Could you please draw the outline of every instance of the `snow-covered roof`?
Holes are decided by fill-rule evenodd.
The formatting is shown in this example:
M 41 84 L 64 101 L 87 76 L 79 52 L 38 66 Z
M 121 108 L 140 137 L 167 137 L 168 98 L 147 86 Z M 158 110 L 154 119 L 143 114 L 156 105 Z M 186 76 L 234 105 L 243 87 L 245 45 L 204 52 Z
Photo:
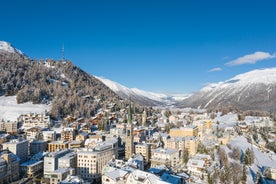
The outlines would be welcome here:
M 115 170 L 108 172 L 105 174 L 107 176 L 115 181 L 118 179 L 116 178 L 121 178 L 127 175 L 128 173 L 128 172 L 121 169 L 115 169 Z

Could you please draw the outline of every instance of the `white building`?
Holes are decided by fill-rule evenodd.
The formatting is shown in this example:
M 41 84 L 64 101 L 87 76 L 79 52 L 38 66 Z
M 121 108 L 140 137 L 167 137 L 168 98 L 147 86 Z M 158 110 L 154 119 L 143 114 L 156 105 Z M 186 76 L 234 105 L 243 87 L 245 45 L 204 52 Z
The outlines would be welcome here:
M 42 131 L 43 139 L 43 140 L 48 141 L 56 141 L 56 131 Z
M 162 149 L 164 148 L 156 148 L 158 149 L 153 149 L 153 155 L 151 159 L 151 167 L 155 167 L 159 165 L 163 165 L 164 164 L 169 166 L 174 167 L 178 166 L 181 162 L 180 155 L 179 156 L 179 151 L 175 149 L 168 148 Z
M 15 139 L 8 142 L 2 144 L 3 146 L 3 150 L 6 149 L 7 149 L 16 155 L 20 158 L 20 163 L 23 163 L 27 161 L 28 160 L 29 146 L 29 142 L 26 140 L 21 140 Z
M 30 113 L 28 114 L 22 114 L 18 119 L 18 121 L 22 123 L 22 125 L 24 128 L 28 128 L 37 126 L 43 128 L 49 128 L 51 125 L 50 116 L 45 114 L 42 114 Z
M 102 175 L 102 184 L 124 184 L 126 183 L 127 175 L 128 177 L 128 172 L 124 170 L 120 169 L 118 169 L 114 168 L 114 170 L 107 172 L 106 173 Z
M 187 162 L 187 167 L 190 173 L 198 176 L 202 176 L 201 175 L 205 167 L 205 162 L 204 160 L 194 159 L 189 159 L 188 164 Z
M 148 172 L 143 171 L 139 170 L 135 170 L 129 174 L 126 180 L 126 184 L 168 184 L 168 182 L 163 181 L 158 177 L 155 175 Z
M 93 149 L 89 149 L 85 148 L 83 149 L 79 149 L 77 152 L 77 175 L 84 179 L 89 181 L 90 182 L 100 182 L 101 178 L 101 174 L 104 166 L 108 163 L 109 160 L 116 157 L 116 149 L 118 149 L 114 143 L 106 141 L 98 145 Z
M 58 170 L 58 159 L 62 157 L 68 153 L 69 153 L 69 150 L 60 150 L 62 151 L 52 152 L 48 154 L 48 155 L 44 157 L 44 176 L 45 178 L 49 178 L 52 172 L 56 170 L 57 168 Z
M 74 152 L 70 152 L 72 153 L 69 153 L 62 157 L 58 159 L 58 168 L 71 168 L 75 170 L 76 172 L 77 164 L 77 154 Z M 75 175 L 75 172 L 74 173 Z

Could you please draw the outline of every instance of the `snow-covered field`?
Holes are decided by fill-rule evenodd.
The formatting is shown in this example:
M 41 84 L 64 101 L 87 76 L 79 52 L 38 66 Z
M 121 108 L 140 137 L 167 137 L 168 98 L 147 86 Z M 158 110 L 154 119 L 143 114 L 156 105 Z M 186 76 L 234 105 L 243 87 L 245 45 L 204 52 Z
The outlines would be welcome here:
M 212 121 L 216 123 L 217 122 L 219 122 L 219 128 L 232 127 L 237 123 L 238 118 L 237 114 L 234 114 L 230 113 L 225 115 L 217 117 Z
M 29 113 L 41 113 L 46 111 L 44 110 L 50 110 L 50 105 L 38 104 L 33 104 L 30 102 L 25 103 L 21 104 L 17 104 L 16 100 L 16 96 L 12 96 L 4 97 L 6 96 L 1 96 L 0 99 L 0 120 L 2 120 L 2 119 L 6 121 L 8 120 L 11 121 L 16 121 L 20 114 Z

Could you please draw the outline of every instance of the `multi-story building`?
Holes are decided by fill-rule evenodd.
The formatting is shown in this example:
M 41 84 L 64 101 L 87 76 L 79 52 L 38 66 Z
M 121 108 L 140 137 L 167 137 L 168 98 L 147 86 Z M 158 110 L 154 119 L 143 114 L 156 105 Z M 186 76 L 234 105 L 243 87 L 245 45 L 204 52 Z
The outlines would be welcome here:
M 14 154 L 7 150 L 5 150 L 0 152 L 0 184 L 3 184 L 10 183 L 19 179 L 19 158 Z
M 179 156 L 179 151 L 175 149 L 168 148 L 162 149 L 164 148 L 156 148 L 158 149 L 153 149 L 153 155 L 151 159 L 151 167 L 155 167 L 159 165 L 166 165 L 170 167 L 175 167 L 181 163 L 180 154 Z
M 20 173 L 22 177 L 25 177 L 32 178 L 38 175 L 39 174 L 41 174 L 43 170 L 43 161 L 31 161 L 27 162 L 20 164 Z
M 37 126 L 43 128 L 49 128 L 51 125 L 50 116 L 45 114 L 42 114 L 30 113 L 28 114 L 23 114 L 19 116 L 18 121 L 22 123 L 22 125 L 24 128 L 33 127 Z
M 113 169 L 112 170 L 107 172 L 102 175 L 102 184 L 125 184 L 127 179 L 127 176 L 130 174 L 126 171 L 121 169 L 115 168 Z
M 58 169 L 54 171 L 53 170 L 47 179 L 50 179 L 45 181 L 47 182 L 45 183 L 50 184 L 60 184 L 61 181 L 65 180 L 70 173 L 70 169 L 68 168 L 62 168 Z
M 37 127 L 32 127 L 30 128 L 29 128 L 25 130 L 26 138 L 28 140 L 35 140 L 42 139 L 43 137 L 41 132 L 41 128 Z
M 54 152 L 60 150 L 67 149 L 68 147 L 69 141 L 54 141 L 49 143 L 48 144 L 48 151 L 50 152 Z
M 36 154 L 40 152 L 44 152 L 47 151 L 48 144 L 47 141 L 40 140 L 36 140 L 31 142 L 30 143 L 30 154 L 31 156 Z
M 75 173 L 77 166 L 77 154 L 74 152 L 70 152 L 72 153 L 69 153 L 62 157 L 58 159 L 58 168 L 70 168 L 74 169 L 74 175 L 77 173 Z
M 75 140 L 75 130 L 72 128 L 70 128 L 66 127 L 65 129 L 64 127 L 61 133 L 61 140 L 66 141 L 71 141 Z
M 135 152 L 136 154 L 140 154 L 144 157 L 145 163 L 148 163 L 150 160 L 150 145 L 145 143 L 143 143 L 135 145 Z
M 57 169 L 58 169 L 58 159 L 64 156 L 70 152 L 68 149 L 67 150 L 63 150 L 55 152 L 50 153 L 46 156 L 44 158 L 44 176 L 45 178 L 49 178 L 51 173 Z
M 194 125 L 191 125 L 187 126 L 178 128 L 174 128 L 170 129 L 170 136 L 173 137 L 178 137 L 193 136 L 197 136 L 198 134 L 198 127 Z
M 85 149 L 79 149 L 77 152 L 77 175 L 86 180 L 93 183 L 99 183 L 101 179 L 101 173 L 103 168 L 108 162 L 110 160 L 116 156 L 115 154 L 116 150 L 115 152 L 116 146 L 115 148 L 113 143 L 104 142 L 103 143 L 95 147 L 93 150 L 84 148 Z
M 42 131 L 43 139 L 43 140 L 47 141 L 51 141 L 49 142 L 54 141 L 56 140 L 56 132 L 54 131 Z
M 188 151 L 189 155 L 194 155 L 196 154 L 199 142 L 200 141 L 196 138 L 198 137 L 191 136 L 193 137 L 173 137 L 164 141 L 164 147 L 167 148 L 175 149 L 181 151 L 181 154 L 183 157 L 182 153 L 184 153 L 186 149 Z
M 23 163 L 27 161 L 28 160 L 29 146 L 29 142 L 26 140 L 22 140 L 14 139 L 9 142 L 3 143 L 3 150 L 5 149 L 9 150 L 20 158 L 20 163 Z
M 4 131 L 8 133 L 16 133 L 18 129 L 18 123 L 16 122 L 6 121 L 8 122 L 2 121 L 0 121 L 0 131 Z
M 160 178 L 155 175 L 151 173 L 139 170 L 133 170 L 128 176 L 127 174 L 126 182 L 124 183 L 129 184 L 148 184 L 153 183 L 164 184 L 168 184 L 170 183 L 161 180 L 161 178 Z

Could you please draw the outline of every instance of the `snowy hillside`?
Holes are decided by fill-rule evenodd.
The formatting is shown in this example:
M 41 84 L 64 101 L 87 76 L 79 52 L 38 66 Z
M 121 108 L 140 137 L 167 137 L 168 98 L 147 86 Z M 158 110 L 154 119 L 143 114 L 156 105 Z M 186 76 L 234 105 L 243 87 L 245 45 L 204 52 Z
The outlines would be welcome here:
M 45 112 L 45 110 L 49 111 L 50 109 L 50 105 L 38 104 L 33 104 L 30 102 L 25 103 L 21 104 L 17 104 L 16 100 L 16 96 L 12 96 L 4 97 L 6 96 L 1 96 L 0 99 L 0 107 L 1 105 L 0 112 L 0 122 L 1 120 L 8 121 L 16 121 L 20 114 L 29 113 L 40 113 Z
M 25 54 L 21 51 L 12 46 L 10 43 L 4 41 L 0 41 L 0 51 L 5 52 L 12 53 L 21 54 L 19 55 L 23 55 Z
M 163 105 L 172 105 L 189 97 L 189 95 L 185 94 L 175 94 L 169 95 L 171 94 L 156 93 L 144 91 L 136 88 L 129 88 L 118 83 L 102 77 L 98 77 L 94 76 L 98 79 L 111 89 L 113 91 L 123 98 L 127 98 L 130 97 L 134 100 L 143 104 L 148 105 L 158 105 L 156 106 Z
M 263 110 L 270 111 L 275 109 L 274 105 L 276 101 L 276 68 L 270 68 L 266 69 L 255 70 L 242 74 L 236 76 L 230 79 L 223 82 L 215 83 L 210 84 L 198 92 L 183 101 L 180 106 L 200 108 L 209 108 L 232 107 L 237 107 L 244 110 Z

